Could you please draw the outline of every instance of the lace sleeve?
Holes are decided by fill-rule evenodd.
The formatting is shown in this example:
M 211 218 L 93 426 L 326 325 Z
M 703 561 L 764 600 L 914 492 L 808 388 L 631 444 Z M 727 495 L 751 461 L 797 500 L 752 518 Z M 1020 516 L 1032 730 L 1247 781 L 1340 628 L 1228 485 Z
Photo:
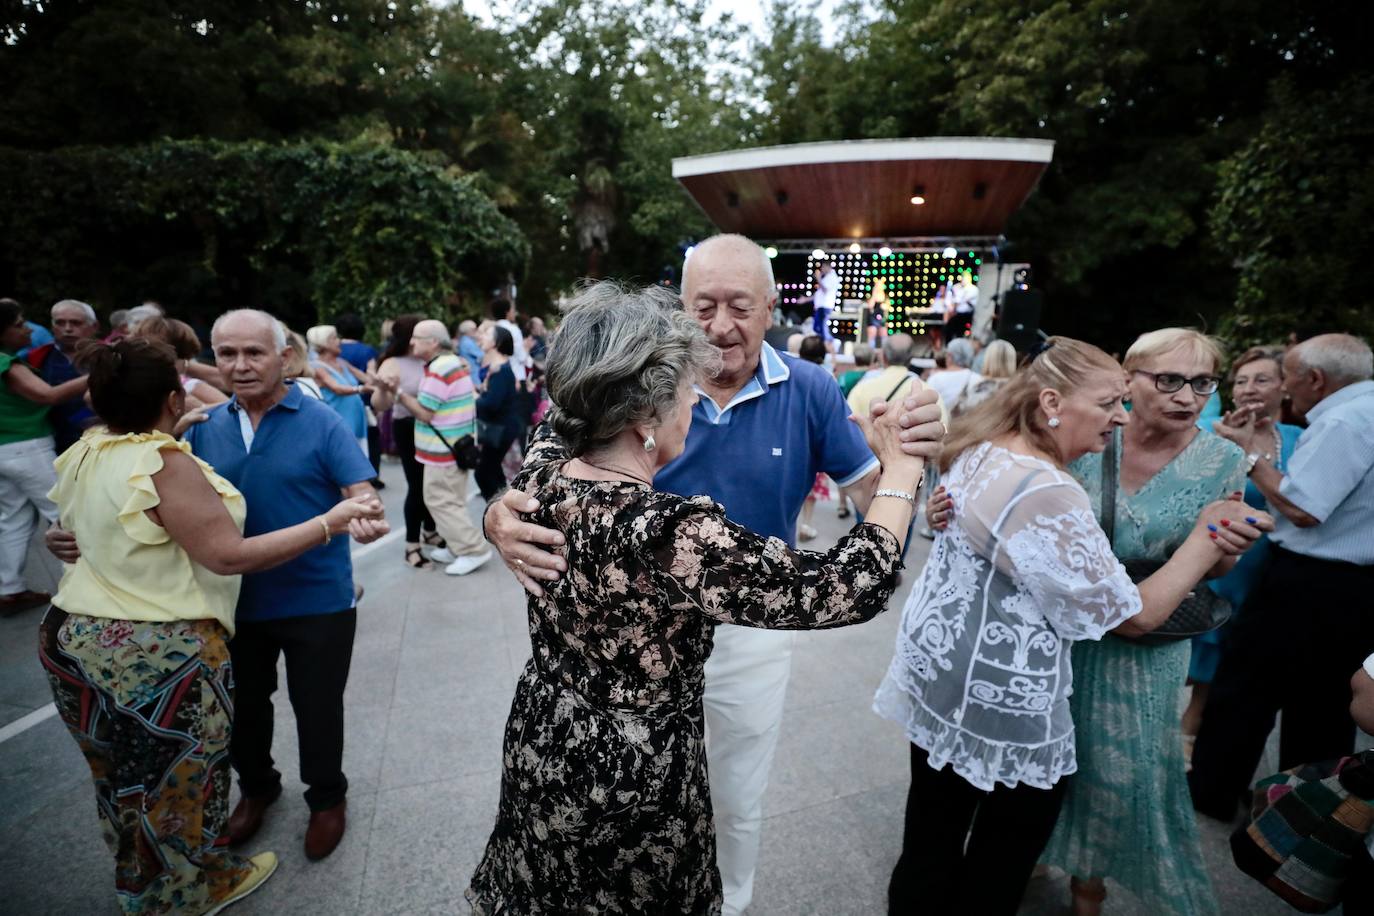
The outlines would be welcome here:
M 1142 610 L 1140 593 L 1113 552 L 1094 516 L 1086 493 L 1078 484 L 1064 480 L 1031 488 L 1006 507 L 996 535 L 1011 566 L 1010 572 L 1020 588 L 1029 595 L 1052 628 L 1065 640 L 1096 640 Z
M 793 550 L 777 538 L 762 536 L 728 520 L 720 507 L 703 496 L 688 500 L 674 499 L 649 513 L 643 529 L 656 566 L 661 572 L 672 606 L 694 608 L 718 622 L 774 629 L 816 629 L 842 626 L 870 620 L 883 610 L 897 585 L 900 549 L 891 533 L 873 524 L 862 524 L 825 553 Z

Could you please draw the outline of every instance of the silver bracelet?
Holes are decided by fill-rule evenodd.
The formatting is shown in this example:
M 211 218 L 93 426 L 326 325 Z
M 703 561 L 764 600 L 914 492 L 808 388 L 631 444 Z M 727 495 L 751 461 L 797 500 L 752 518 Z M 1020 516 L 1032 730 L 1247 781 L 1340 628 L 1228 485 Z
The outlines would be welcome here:
M 887 488 L 879 489 L 873 494 L 874 498 L 881 497 L 891 497 L 905 500 L 914 504 L 917 496 L 913 493 L 897 489 Z

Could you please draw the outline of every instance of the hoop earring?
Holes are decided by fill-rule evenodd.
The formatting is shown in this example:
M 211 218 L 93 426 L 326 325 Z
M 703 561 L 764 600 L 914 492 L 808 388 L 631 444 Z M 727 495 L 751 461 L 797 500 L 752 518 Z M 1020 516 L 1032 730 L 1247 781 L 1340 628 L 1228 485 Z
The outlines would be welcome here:
M 1048 423 L 1049 427 L 1054 428 L 1058 428 L 1061 424 L 1059 417 L 1055 416 L 1049 418 Z
M 646 452 L 652 452 L 656 447 L 656 442 L 654 436 L 650 435 L 644 440 L 643 447 Z

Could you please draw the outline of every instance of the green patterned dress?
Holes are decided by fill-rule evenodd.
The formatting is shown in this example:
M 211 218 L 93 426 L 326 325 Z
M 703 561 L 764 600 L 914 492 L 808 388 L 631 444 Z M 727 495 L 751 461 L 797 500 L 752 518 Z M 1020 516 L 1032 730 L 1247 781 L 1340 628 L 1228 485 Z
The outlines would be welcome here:
M 1078 773 L 1071 779 L 1059 821 L 1042 860 L 1079 877 L 1111 878 L 1147 902 L 1154 912 L 1189 916 L 1219 911 L 1205 867 L 1186 778 L 1180 726 L 1180 689 L 1186 682 L 1191 643 L 1185 640 L 1149 647 L 1110 636 L 1100 641 L 1080 642 L 1073 645 L 1074 690 L 1069 702 L 1076 730 Z M 1114 547 L 1119 559 L 1167 560 L 1187 538 L 1203 506 L 1245 487 L 1244 455 L 1237 445 L 1201 430 L 1192 442 L 1132 496 L 1118 487 Z M 1068 468 L 1086 489 L 1100 519 L 1102 492 L 1102 455 L 1088 454 Z

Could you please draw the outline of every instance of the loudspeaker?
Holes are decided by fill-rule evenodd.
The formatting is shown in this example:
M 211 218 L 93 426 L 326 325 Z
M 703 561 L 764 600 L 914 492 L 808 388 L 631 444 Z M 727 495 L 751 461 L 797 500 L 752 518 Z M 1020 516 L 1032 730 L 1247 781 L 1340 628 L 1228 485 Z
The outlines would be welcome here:
M 1040 290 L 1028 290 L 1012 288 L 1003 293 L 997 330 L 998 338 L 1010 342 L 1018 352 L 1023 352 L 1036 344 L 1040 338 L 1038 333 L 1043 303 L 1043 296 Z

